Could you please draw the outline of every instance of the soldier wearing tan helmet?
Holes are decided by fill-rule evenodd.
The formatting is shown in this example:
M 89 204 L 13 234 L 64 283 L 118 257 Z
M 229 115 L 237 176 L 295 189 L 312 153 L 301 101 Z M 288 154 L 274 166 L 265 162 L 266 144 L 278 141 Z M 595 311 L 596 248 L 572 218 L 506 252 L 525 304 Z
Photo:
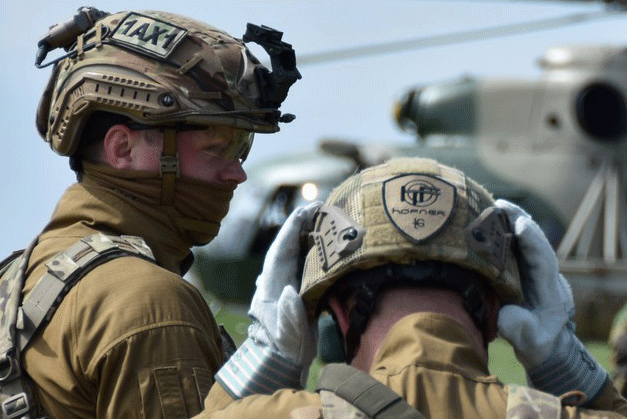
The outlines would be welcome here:
M 353 175 L 334 190 L 323 206 L 318 203 L 296 210 L 286 222 L 269 250 L 249 313 L 253 319 L 248 339 L 219 371 L 200 418 L 244 417 L 249 418 L 472 418 L 625 417 L 627 402 L 616 393 L 606 373 L 574 335 L 570 320 L 573 312 L 571 289 L 557 270 L 556 258 L 542 231 L 523 210 L 506 201 L 495 201 L 487 191 L 459 171 L 427 158 L 398 158 Z M 316 334 L 312 321 L 323 311 L 330 312 L 337 322 L 345 364 L 329 364 L 323 369 L 316 393 L 300 390 L 315 351 Z M 529 386 L 505 385 L 488 372 L 487 346 L 498 332 L 512 344 L 529 377 Z M 308 230 L 313 243 L 305 262 L 299 296 L 299 259 L 302 230 Z
M 280 122 L 290 122 L 294 116 L 278 111 L 291 85 L 299 78 L 293 48 L 281 40 L 281 33 L 270 28 L 250 25 L 242 40 L 204 23 L 175 14 L 153 11 L 134 11 L 111 14 L 92 8 L 81 8 L 73 18 L 52 28 L 40 42 L 36 66 L 55 65 L 37 111 L 37 129 L 57 154 L 68 156 L 80 182 L 70 186 L 60 200 L 48 225 L 23 255 L 2 274 L 1 301 L 0 362 L 3 417 L 34 417 L 38 414 L 56 418 L 180 418 L 197 414 L 225 356 L 221 333 L 200 292 L 182 278 L 192 262 L 191 246 L 207 244 L 217 233 L 236 186 L 247 178 L 242 165 L 251 147 L 254 134 L 278 132 Z M 243 43 L 250 41 L 260 43 L 272 57 L 272 71 L 262 66 Z M 54 61 L 44 62 L 48 51 L 63 47 L 67 53 Z M 23 299 L 15 311 L 6 308 Z

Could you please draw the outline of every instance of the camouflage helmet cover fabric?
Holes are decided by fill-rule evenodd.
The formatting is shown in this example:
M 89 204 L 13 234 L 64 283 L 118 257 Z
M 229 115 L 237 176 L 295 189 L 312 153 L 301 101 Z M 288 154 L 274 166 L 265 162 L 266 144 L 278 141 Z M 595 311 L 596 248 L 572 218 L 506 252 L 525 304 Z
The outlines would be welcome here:
M 37 112 L 38 131 L 58 154 L 73 155 L 87 119 L 95 111 L 100 110 L 126 116 L 137 122 L 150 125 L 160 125 L 180 122 L 190 124 L 209 125 L 216 124 L 232 126 L 256 132 L 277 132 L 280 113 L 276 108 L 259 108 L 260 88 L 253 70 L 261 65 L 241 41 L 212 26 L 183 16 L 157 11 L 113 13 L 100 20 L 85 35 L 80 35 L 70 50 L 76 50 L 76 55 L 64 59 L 56 65 Z
M 454 264 L 476 272 L 484 277 L 504 302 L 519 302 L 523 299 L 517 264 L 511 246 L 507 246 L 500 261 L 496 262 L 483 251 L 469 243 L 469 229 L 486 209 L 493 207 L 494 199 L 485 189 L 456 169 L 440 164 L 434 160 L 422 158 L 397 158 L 380 165 L 366 169 L 348 178 L 332 192 L 325 204 L 342 210 L 356 226 L 361 226 L 365 232 L 360 245 L 354 251 L 334 259 L 324 256 L 325 250 L 317 245 L 310 249 L 305 263 L 301 288 L 301 294 L 311 317 L 317 313 L 319 300 L 331 286 L 349 272 L 371 268 L 389 263 L 410 264 L 427 260 L 437 260 Z M 335 242 L 342 240 L 341 234 L 335 233 L 342 228 L 334 225 L 330 230 Z

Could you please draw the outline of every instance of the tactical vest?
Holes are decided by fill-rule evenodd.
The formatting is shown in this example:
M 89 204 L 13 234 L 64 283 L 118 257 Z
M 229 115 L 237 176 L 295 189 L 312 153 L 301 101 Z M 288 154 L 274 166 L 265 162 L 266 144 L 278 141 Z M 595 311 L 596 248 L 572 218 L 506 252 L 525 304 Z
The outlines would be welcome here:
M 80 240 L 68 249 L 59 253 L 46 263 L 47 273 L 43 275 L 23 301 L 21 296 L 30 255 L 38 240 L 34 240 L 26 250 L 16 252 L 0 263 L 0 399 L 3 419 L 31 419 L 37 414 L 31 387 L 21 367 L 21 355 L 39 328 L 50 319 L 66 294 L 79 279 L 96 267 L 112 259 L 124 256 L 139 257 L 154 263 L 155 259 L 150 249 L 141 238 L 132 236 L 109 236 L 97 233 Z

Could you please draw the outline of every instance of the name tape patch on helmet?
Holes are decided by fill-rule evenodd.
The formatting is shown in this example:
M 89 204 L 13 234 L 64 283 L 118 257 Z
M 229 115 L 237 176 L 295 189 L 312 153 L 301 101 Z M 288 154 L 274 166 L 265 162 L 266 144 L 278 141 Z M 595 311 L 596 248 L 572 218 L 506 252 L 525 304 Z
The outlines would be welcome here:
M 406 174 L 389 179 L 383 183 L 383 204 L 387 215 L 395 227 L 408 238 L 417 243 L 421 242 L 431 237 L 444 227 L 451 217 L 456 199 L 456 190 L 454 186 L 447 182 L 429 175 L 415 174 Z
M 110 37 L 115 43 L 157 58 L 166 58 L 187 33 L 187 29 L 158 19 L 133 12 L 131 12 L 123 18 Z

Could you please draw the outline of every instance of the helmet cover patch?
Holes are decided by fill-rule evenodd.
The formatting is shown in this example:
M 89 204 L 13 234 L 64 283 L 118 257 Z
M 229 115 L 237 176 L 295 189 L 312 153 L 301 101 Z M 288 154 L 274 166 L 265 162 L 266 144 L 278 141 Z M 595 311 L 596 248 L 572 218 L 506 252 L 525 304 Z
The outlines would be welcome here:
M 185 28 L 148 16 L 143 15 L 135 12 L 131 12 L 123 18 L 112 34 L 111 39 L 120 45 L 140 52 L 146 55 L 153 56 L 161 59 L 166 58 L 179 42 L 183 39 L 187 32 Z
M 448 222 L 452 215 L 456 199 L 456 188 L 449 183 L 433 176 L 421 174 L 406 174 L 386 180 L 383 184 L 383 204 L 386 213 L 391 222 L 402 234 L 415 243 L 420 243 L 438 233 Z

